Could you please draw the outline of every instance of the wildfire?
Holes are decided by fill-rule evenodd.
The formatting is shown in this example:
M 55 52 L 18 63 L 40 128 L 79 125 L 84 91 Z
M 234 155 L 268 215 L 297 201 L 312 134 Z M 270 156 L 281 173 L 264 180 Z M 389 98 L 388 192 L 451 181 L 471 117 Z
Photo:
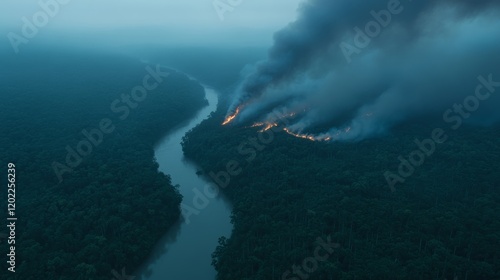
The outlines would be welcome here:
M 310 141 L 319 142 L 327 142 L 332 141 L 338 137 L 343 131 L 338 131 L 336 135 L 324 134 L 318 135 L 299 133 L 294 132 L 288 128 L 282 128 L 288 134 L 298 138 L 305 139 Z M 261 127 L 260 132 L 264 132 L 279 126 L 278 122 L 274 121 L 276 118 L 272 119 L 265 121 L 261 122 L 257 122 L 251 125 L 252 128 Z M 240 113 L 242 109 L 243 104 L 235 109 L 234 113 L 226 117 L 222 125 L 226 125 L 232 122 Z M 292 118 L 298 114 L 295 112 L 291 112 L 278 116 L 278 119 Z M 344 133 L 349 133 L 352 128 L 348 127 L 344 131 Z
M 264 132 L 269 130 L 270 129 L 274 127 L 276 127 L 279 125 L 276 123 L 269 123 L 265 124 L 265 127 L 261 130 L 260 131 L 260 132 Z
M 233 121 L 237 116 L 240 112 L 241 108 L 241 105 L 239 108 L 238 106 L 233 114 L 228 116 L 222 124 L 222 125 L 226 125 Z
M 255 123 L 251 126 L 252 128 L 264 126 L 267 124 L 262 122 L 258 122 L 256 123 Z
M 272 128 L 278 126 L 278 123 L 264 122 L 256 122 L 258 123 L 254 123 L 251 127 L 264 127 L 258 132 L 263 132 L 267 131 Z
M 284 128 L 284 131 L 289 134 L 295 137 L 305 139 L 312 141 L 322 141 L 322 139 L 318 139 L 315 137 L 311 135 L 296 133 L 292 132 L 290 129 L 286 128 Z
M 317 136 L 309 134 L 302 134 L 293 132 L 289 129 L 288 128 L 284 128 L 283 130 L 290 135 L 294 136 L 295 137 L 312 141 L 317 142 L 326 142 L 333 141 L 334 139 L 334 137 L 330 135 L 326 134 L 319 135 Z

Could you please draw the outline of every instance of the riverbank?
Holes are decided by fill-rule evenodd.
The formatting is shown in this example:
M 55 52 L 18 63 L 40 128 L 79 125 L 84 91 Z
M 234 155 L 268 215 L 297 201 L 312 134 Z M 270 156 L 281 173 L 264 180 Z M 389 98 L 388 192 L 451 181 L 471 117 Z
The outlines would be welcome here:
M 214 280 L 217 272 L 211 264 L 212 255 L 218 244 L 218 240 L 221 236 L 230 237 L 232 226 L 230 220 L 231 206 L 221 195 L 208 201 L 198 201 L 205 204 L 203 209 L 198 208 L 195 214 L 183 219 L 171 228 L 157 245 L 150 258 L 137 273 L 143 280 L 186 279 Z M 208 106 L 204 108 L 186 124 L 165 136 L 155 149 L 155 155 L 160 171 L 171 176 L 172 183 L 179 186 L 179 191 L 183 197 L 183 206 L 193 208 L 192 202 L 198 200 L 198 194 L 211 183 L 204 178 L 197 176 L 198 166 L 185 159 L 181 144 L 184 136 L 216 110 L 218 99 L 217 93 L 214 89 L 204 86 Z

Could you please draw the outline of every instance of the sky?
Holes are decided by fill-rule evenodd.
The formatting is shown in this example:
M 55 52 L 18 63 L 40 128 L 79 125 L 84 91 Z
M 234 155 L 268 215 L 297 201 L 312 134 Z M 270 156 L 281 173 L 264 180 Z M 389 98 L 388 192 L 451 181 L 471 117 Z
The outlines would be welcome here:
M 108 0 L 87 0 L 83 1 L 69 0 L 2 0 L 0 4 L 0 30 L 4 39 L 10 31 L 20 35 L 24 22 L 21 18 L 25 17 L 33 23 L 33 17 L 43 9 L 40 3 L 53 3 L 47 5 L 52 8 L 54 3 L 58 3 L 59 8 L 54 8 L 54 16 L 49 18 L 48 24 L 42 27 L 36 36 L 43 37 L 59 36 L 64 35 L 67 40 L 80 37 L 105 36 L 111 41 L 110 35 L 115 40 L 127 40 L 159 42 L 170 44 L 198 44 L 202 43 L 213 44 L 246 44 L 255 45 L 272 43 L 272 34 L 295 19 L 297 15 L 296 11 L 301 0 L 278 0 L 268 1 L 262 0 L 242 1 L 238 4 L 231 7 L 224 13 L 216 11 L 213 0 Z M 239 3 L 234 0 L 220 0 L 220 8 L 230 2 Z

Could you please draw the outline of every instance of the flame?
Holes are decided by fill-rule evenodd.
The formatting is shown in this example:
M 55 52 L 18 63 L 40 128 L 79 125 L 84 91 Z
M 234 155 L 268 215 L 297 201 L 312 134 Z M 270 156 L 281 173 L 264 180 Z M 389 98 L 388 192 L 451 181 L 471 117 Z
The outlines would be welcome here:
M 251 126 L 252 128 L 264 126 L 267 124 L 262 122 L 258 122 L 256 123 L 255 123 Z
M 286 127 L 282 129 L 288 134 L 298 138 L 305 139 L 311 141 L 317 142 L 322 141 L 327 142 L 332 141 L 338 137 L 343 131 L 337 131 L 336 135 L 322 134 L 318 136 L 310 134 L 296 133 Z M 252 128 L 259 127 L 263 128 L 258 132 L 264 132 L 269 130 L 274 127 L 278 127 L 278 123 L 272 120 L 268 120 L 263 122 L 257 122 L 251 125 Z M 239 114 L 241 112 L 243 105 L 239 105 L 231 115 L 227 116 L 222 125 L 226 125 L 233 121 Z M 288 118 L 292 118 L 297 115 L 297 112 L 290 112 L 282 115 L 277 118 L 281 119 Z M 347 127 L 344 131 L 345 133 L 349 133 L 352 127 Z
M 326 142 L 333 141 L 335 137 L 327 134 L 317 136 L 309 134 L 304 134 L 292 132 L 290 129 L 286 128 L 283 129 L 283 130 L 290 135 L 291 135 L 298 138 L 309 140 L 315 142 Z
M 279 125 L 276 123 L 269 123 L 265 125 L 267 126 L 260 131 L 260 132 L 264 132 L 269 130 L 270 129 L 274 127 L 276 127 Z
M 263 132 L 268 130 L 274 127 L 277 127 L 278 125 L 279 120 L 288 118 L 292 118 L 298 114 L 295 112 L 289 112 L 291 113 L 282 114 L 278 116 L 273 118 L 269 118 L 266 120 L 261 122 L 257 122 L 249 126 L 253 128 L 258 127 L 264 127 L 263 129 L 258 132 Z M 233 114 L 227 117 L 223 123 L 223 125 L 225 125 L 229 123 L 237 117 L 237 116 L 240 112 L 243 106 L 244 105 L 237 107 Z
M 250 126 L 253 127 L 265 127 L 258 131 L 260 132 L 264 132 L 267 131 L 272 128 L 278 126 L 278 123 L 268 122 L 257 122 Z
M 226 125 L 233 121 L 237 116 L 240 112 L 241 108 L 241 106 L 240 106 L 236 108 L 235 112 L 231 115 L 230 115 L 226 118 L 222 124 L 222 125 Z
M 305 139 L 312 141 L 318 141 L 321 139 L 316 139 L 314 136 L 305 134 L 295 133 L 290 130 L 291 129 L 285 128 L 284 127 L 284 131 L 289 134 L 295 137 Z

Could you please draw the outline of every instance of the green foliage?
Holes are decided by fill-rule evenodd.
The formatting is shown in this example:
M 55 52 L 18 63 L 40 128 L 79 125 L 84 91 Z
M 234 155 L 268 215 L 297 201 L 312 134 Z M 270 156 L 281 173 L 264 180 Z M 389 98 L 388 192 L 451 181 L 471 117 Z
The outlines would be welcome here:
M 317 270 L 309 275 L 309 279 L 485 279 L 500 279 L 500 201 L 498 164 L 500 157 L 500 132 L 498 128 L 465 127 L 449 134 L 450 140 L 438 147 L 436 152 L 403 184 L 398 184 L 396 192 L 391 192 L 384 178 L 385 170 L 397 172 L 399 155 L 406 155 L 416 149 L 413 139 L 427 136 L 435 125 L 419 124 L 399 128 L 390 135 L 357 143 L 317 143 L 295 138 L 281 132 L 274 133 L 274 140 L 259 151 L 255 148 L 257 156 L 253 161 L 238 152 L 238 147 L 249 139 L 258 137 L 257 129 L 234 126 L 220 126 L 224 113 L 220 110 L 214 116 L 189 133 L 184 145 L 186 155 L 200 164 L 205 174 L 225 170 L 228 160 L 237 160 L 244 171 L 230 178 L 230 184 L 222 191 L 232 200 L 234 229 L 231 238 L 222 240 L 212 257 L 220 280 L 247 279 L 282 279 L 283 273 L 313 254 L 316 238 L 329 236 L 341 246 L 324 262 L 320 262 Z
M 5 80 L 1 90 L 0 117 L 3 126 L 0 135 L 0 168 L 5 171 L 7 162 L 14 162 L 17 167 L 17 209 L 16 273 L 8 275 L 8 279 L 107 279 L 112 279 L 111 270 L 126 267 L 129 273 L 144 263 L 155 244 L 179 218 L 181 196 L 171 183 L 169 176 L 160 173 L 154 157 L 154 145 L 164 135 L 180 123 L 190 118 L 205 104 L 203 88 L 183 75 L 173 73 L 122 121 L 110 109 L 110 104 L 122 94 L 130 94 L 132 88 L 141 84 L 146 73 L 144 65 L 119 57 L 84 55 L 76 57 L 70 53 L 49 53 L 20 56 L 0 71 Z M 111 118 L 116 127 L 114 132 L 104 135 L 104 141 L 70 173 L 65 173 L 60 184 L 51 165 L 55 161 L 65 164 L 66 146 L 75 147 L 84 137 L 80 131 L 96 128 L 102 118 Z M 1 209 L 7 209 L 5 193 L 2 192 Z M 3 243 L 0 251 L 8 252 Z

